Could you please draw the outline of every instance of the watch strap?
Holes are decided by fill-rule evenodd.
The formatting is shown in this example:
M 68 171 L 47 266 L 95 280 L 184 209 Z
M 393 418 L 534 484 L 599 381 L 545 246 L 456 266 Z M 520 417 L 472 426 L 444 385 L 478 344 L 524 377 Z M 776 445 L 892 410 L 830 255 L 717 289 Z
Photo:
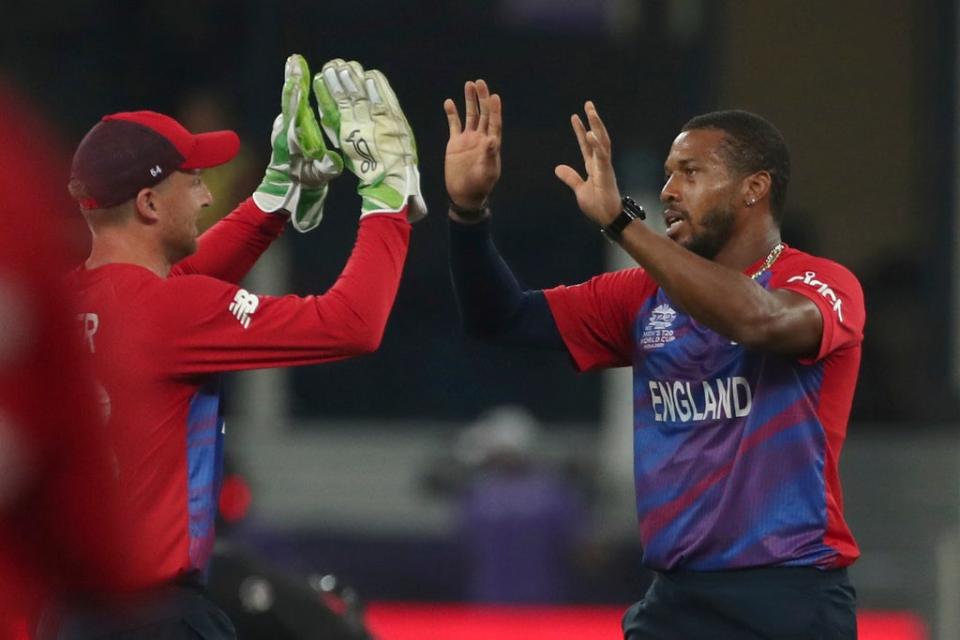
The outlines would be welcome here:
M 623 230 L 632 222 L 638 219 L 643 221 L 646 217 L 644 209 L 629 196 L 625 196 L 621 198 L 622 209 L 616 218 L 607 225 L 603 226 L 601 230 L 608 239 L 618 243 L 622 236 Z

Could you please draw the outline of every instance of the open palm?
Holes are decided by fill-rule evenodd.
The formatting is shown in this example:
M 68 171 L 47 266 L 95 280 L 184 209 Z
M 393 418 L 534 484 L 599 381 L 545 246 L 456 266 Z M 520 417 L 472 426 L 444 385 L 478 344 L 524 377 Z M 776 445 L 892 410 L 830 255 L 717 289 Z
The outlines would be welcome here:
M 444 109 L 447 115 L 449 127 L 449 138 L 446 149 L 445 162 L 445 182 L 449 197 L 458 206 L 469 209 L 475 209 L 483 206 L 500 176 L 500 157 L 502 118 L 500 97 L 495 94 L 491 95 L 485 81 L 478 80 L 465 83 L 465 118 L 462 124 L 455 102 L 448 98 L 444 103 Z
M 555 168 L 555 175 L 574 191 L 579 207 L 589 218 L 602 225 L 609 224 L 618 214 L 621 208 L 621 201 L 611 158 L 611 141 L 606 129 L 593 103 L 588 101 L 584 107 L 591 129 L 587 130 L 578 114 L 571 117 L 571 123 L 582 154 L 587 176 L 585 180 L 573 167 L 562 165 Z

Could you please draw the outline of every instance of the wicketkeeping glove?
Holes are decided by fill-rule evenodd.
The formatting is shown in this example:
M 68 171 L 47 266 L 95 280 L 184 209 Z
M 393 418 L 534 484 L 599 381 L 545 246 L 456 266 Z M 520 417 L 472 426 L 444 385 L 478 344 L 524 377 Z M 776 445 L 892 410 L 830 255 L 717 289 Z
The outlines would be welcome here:
M 275 119 L 271 136 L 272 154 L 263 180 L 253 195 L 255 203 L 266 212 L 286 211 L 290 213 L 292 225 L 299 231 L 306 232 L 317 226 L 321 219 L 329 182 L 342 172 L 343 162 L 339 154 L 326 148 L 318 123 L 310 105 L 310 73 L 306 60 L 295 53 L 286 60 L 281 114 Z
M 421 193 L 416 145 L 413 133 L 385 76 L 377 70 L 365 71 L 359 63 L 335 59 L 325 64 L 321 72 L 314 77 L 313 86 L 319 107 L 321 123 L 332 143 L 342 151 L 347 168 L 359 178 L 358 192 L 362 199 L 362 217 L 367 214 L 400 211 L 409 201 L 408 220 L 414 222 L 424 217 L 428 211 Z

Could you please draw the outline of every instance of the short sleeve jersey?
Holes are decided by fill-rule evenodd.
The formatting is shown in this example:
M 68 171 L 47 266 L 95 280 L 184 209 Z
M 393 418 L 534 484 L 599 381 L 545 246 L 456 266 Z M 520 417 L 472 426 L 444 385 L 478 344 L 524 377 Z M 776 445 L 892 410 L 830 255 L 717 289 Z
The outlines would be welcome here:
M 657 570 L 717 570 L 767 566 L 810 566 L 832 568 L 850 565 L 860 553 L 844 519 L 838 468 L 859 367 L 865 315 L 862 289 L 854 275 L 838 264 L 788 247 L 756 281 L 766 289 L 787 289 L 814 301 L 823 317 L 823 334 L 817 355 L 803 360 L 745 348 L 681 312 L 647 273 L 639 268 L 600 275 L 578 286 L 553 288 L 544 292 L 561 334 L 578 370 L 632 365 L 634 373 L 634 456 L 637 511 L 645 565 Z M 752 274 L 761 267 L 759 263 L 744 272 Z

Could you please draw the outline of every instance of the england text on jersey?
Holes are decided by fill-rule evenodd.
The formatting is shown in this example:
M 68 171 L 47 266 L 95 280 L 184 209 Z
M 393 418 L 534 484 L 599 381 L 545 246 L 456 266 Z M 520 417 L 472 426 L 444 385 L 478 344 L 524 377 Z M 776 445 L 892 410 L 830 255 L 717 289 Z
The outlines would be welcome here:
M 746 378 L 739 376 L 691 382 L 676 380 L 649 380 L 649 387 L 654 418 L 657 422 L 699 422 L 727 418 L 738 418 L 748 416 L 752 408 L 752 391 Z

